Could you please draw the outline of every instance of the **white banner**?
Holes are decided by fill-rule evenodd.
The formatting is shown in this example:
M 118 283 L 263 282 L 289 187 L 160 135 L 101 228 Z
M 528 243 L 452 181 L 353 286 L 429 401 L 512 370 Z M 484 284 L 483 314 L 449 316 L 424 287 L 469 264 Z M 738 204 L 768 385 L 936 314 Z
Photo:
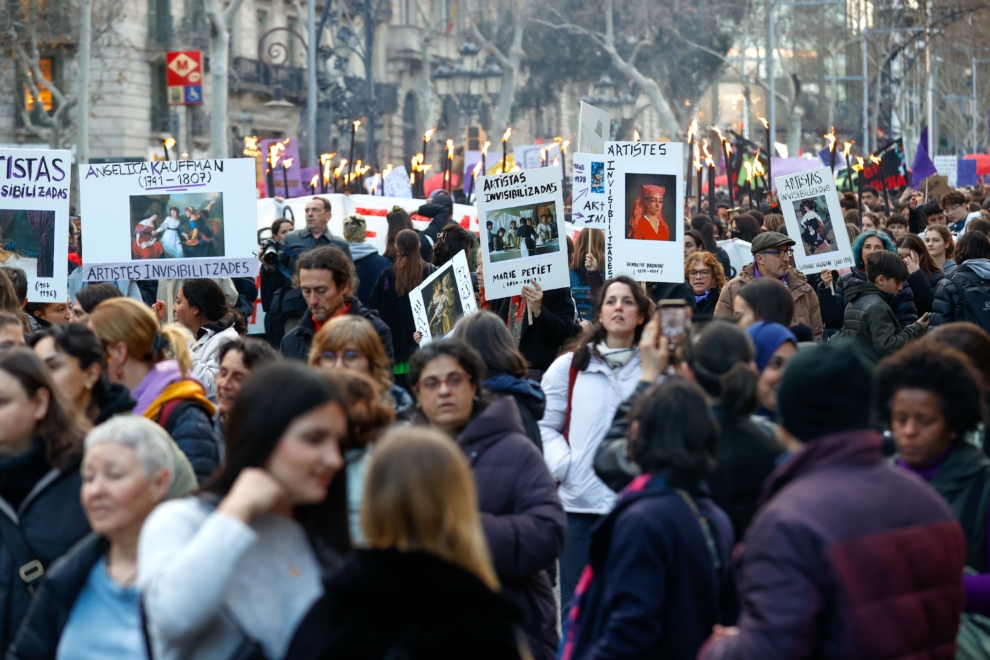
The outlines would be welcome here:
M 486 297 L 491 300 L 521 294 L 522 286 L 534 279 L 545 290 L 569 287 L 569 278 L 561 182 L 562 168 L 557 166 L 481 177 L 478 181 L 478 211 Z
M 684 220 L 683 143 L 639 142 L 607 142 L 605 157 L 605 190 L 607 206 L 606 241 L 606 276 L 629 275 L 639 282 L 684 282 Z
M 463 317 L 477 310 L 469 266 L 463 250 L 427 278 L 417 287 L 410 292 L 409 296 L 416 329 L 422 333 L 421 346 L 434 340 L 441 339 L 450 335 L 458 321 Z
M 577 153 L 605 154 L 605 143 L 611 139 L 611 118 L 609 113 L 585 102 L 580 103 Z
M 28 285 L 27 297 L 30 302 L 60 303 L 67 301 L 69 204 L 72 159 L 70 151 L 65 150 L 0 148 L 0 266 L 20 268 L 26 273 Z
M 854 261 L 834 180 L 828 167 L 775 178 L 775 185 L 788 236 L 796 241 L 794 248 L 794 266 L 804 274 L 820 273 L 824 269 L 835 270 L 853 266 Z
M 574 153 L 572 157 L 572 222 L 577 228 L 592 227 L 604 230 L 606 222 L 606 199 L 604 183 L 604 156 L 585 153 Z
M 257 268 L 255 163 L 253 159 L 210 159 L 197 161 L 166 161 L 80 166 L 80 184 L 83 207 L 87 210 L 85 223 L 88 239 L 84 248 L 84 281 L 100 281 L 108 279 L 146 279 L 253 276 Z

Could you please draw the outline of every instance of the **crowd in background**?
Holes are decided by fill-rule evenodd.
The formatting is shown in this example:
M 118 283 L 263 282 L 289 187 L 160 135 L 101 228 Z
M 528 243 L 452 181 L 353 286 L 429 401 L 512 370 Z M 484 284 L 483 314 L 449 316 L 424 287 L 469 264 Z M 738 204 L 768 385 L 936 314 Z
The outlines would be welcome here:
M 990 227 L 981 188 L 948 193 L 936 202 L 908 193 L 891 210 L 867 187 L 862 218 L 855 195 L 842 198 L 854 267 L 805 275 L 793 267 L 794 244 L 776 204 L 685 208 L 683 282 L 643 284 L 625 276 L 605 277 L 605 234 L 587 227 L 567 238 L 571 287 L 545 291 L 534 281 L 507 299 L 487 299 L 477 236 L 450 221 L 454 203 L 441 191 L 417 211 L 432 222 L 421 232 L 398 206 L 389 213 L 385 253 L 368 244 L 365 218 L 345 217 L 342 237 L 329 230 L 330 202 L 318 196 L 306 203 L 305 228 L 277 219 L 257 278 L 80 284 L 67 303 L 28 303 L 24 272 L 0 267 L 0 641 L 9 660 L 367 658 L 688 659 L 989 657 L 990 641 L 990 466 L 987 411 L 990 389 Z M 415 327 L 409 293 L 461 252 L 472 266 L 478 309 L 429 342 Z M 245 320 L 260 292 L 265 334 L 247 337 Z

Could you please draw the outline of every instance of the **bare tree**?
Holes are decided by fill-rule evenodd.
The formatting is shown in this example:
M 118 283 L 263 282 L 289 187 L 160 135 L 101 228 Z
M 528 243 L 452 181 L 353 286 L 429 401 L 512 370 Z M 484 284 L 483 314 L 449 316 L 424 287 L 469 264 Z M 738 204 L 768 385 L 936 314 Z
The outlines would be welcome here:
M 210 24 L 210 63 L 212 80 L 211 141 L 211 155 L 215 158 L 225 158 L 229 156 L 228 99 L 229 58 L 230 28 L 235 14 L 244 0 L 232 0 L 224 9 L 223 4 L 224 0 L 204 0 L 205 11 Z
M 496 111 L 487 130 L 489 135 L 500 135 L 509 124 L 517 90 L 521 82 L 522 66 L 525 55 L 523 43 L 532 1 L 526 0 L 502 0 L 502 2 L 489 2 L 485 6 L 491 16 L 491 12 L 500 11 L 500 18 L 508 18 L 508 46 L 498 47 L 494 28 L 491 35 L 487 35 L 482 31 L 480 23 L 480 10 L 473 8 L 470 12 L 472 34 L 482 48 L 490 52 L 502 70 L 502 82 Z

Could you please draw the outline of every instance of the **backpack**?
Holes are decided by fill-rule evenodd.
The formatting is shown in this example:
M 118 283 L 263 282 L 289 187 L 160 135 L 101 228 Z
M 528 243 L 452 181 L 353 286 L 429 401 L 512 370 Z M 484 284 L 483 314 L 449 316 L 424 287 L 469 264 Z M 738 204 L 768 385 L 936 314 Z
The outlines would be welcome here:
M 189 399 L 176 398 L 168 401 L 162 406 L 156 421 L 170 436 L 172 436 L 175 425 L 183 412 L 189 408 L 198 408 L 202 410 L 210 417 L 209 413 L 200 401 Z
M 986 331 L 990 333 L 990 280 L 979 279 L 975 281 L 965 280 L 960 287 L 963 320 L 977 324 Z

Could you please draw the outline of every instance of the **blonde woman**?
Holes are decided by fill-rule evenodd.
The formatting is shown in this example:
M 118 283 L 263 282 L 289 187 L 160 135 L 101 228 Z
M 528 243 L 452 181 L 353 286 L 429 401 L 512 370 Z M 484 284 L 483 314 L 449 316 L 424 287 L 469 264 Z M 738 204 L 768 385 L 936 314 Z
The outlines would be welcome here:
M 366 479 L 361 521 L 367 547 L 354 552 L 341 570 L 325 583 L 326 593 L 300 628 L 309 634 L 297 635 L 286 657 L 293 657 L 294 649 L 307 649 L 316 658 L 450 657 L 452 648 L 465 657 L 492 659 L 529 658 L 517 632 L 518 610 L 498 593 L 499 583 L 490 560 L 478 510 L 478 501 L 470 467 L 462 451 L 440 432 L 421 428 L 404 427 L 390 432 L 379 442 Z
M 203 384 L 190 376 L 192 369 L 192 356 L 188 347 L 188 331 L 178 324 L 169 324 L 159 328 L 155 314 L 145 305 L 130 298 L 115 298 L 102 302 L 92 313 L 89 323 L 92 330 L 99 336 L 107 351 L 106 373 L 111 381 L 126 386 L 137 403 L 133 412 L 156 422 L 170 434 L 189 459 L 200 483 L 216 470 L 219 459 L 218 443 L 212 422 L 216 406 L 208 399 Z

